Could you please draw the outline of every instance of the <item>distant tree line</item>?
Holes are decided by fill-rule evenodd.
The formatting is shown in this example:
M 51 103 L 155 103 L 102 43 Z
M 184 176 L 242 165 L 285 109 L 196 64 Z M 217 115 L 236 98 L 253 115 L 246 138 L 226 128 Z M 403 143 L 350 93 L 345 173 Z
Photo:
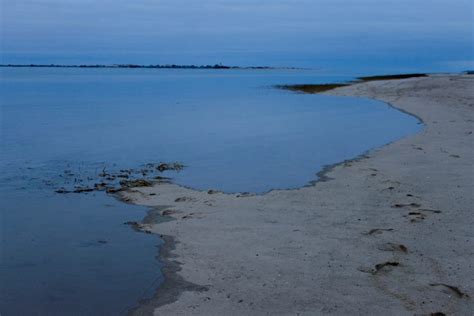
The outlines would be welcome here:
M 0 64 L 0 67 L 20 67 L 43 68 L 131 68 L 164 69 L 274 69 L 274 67 L 262 66 L 252 66 L 248 67 L 232 66 L 228 66 L 220 64 L 210 65 L 178 65 L 174 64 L 158 65 L 160 64 L 152 65 L 124 64 L 115 64 L 111 65 L 93 64 L 70 65 L 50 64 Z M 295 69 L 293 68 L 284 68 L 287 69 Z

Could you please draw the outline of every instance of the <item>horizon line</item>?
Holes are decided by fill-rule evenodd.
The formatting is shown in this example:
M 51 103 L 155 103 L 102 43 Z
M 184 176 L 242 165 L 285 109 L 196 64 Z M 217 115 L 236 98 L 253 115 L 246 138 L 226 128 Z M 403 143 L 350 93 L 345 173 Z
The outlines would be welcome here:
M 23 68 L 139 68 L 162 69 L 255 69 L 259 70 L 284 69 L 288 69 L 299 70 L 308 69 L 310 68 L 292 67 L 284 67 L 262 66 L 232 66 L 220 64 L 197 65 L 191 64 L 187 65 L 183 64 L 53 64 L 32 64 L 0 64 L 0 67 Z

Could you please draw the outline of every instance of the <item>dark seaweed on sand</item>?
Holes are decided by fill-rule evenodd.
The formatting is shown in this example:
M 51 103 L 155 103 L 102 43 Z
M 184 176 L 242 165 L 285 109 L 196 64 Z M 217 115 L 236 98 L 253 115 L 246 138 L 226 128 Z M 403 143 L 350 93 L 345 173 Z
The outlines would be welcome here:
M 313 84 L 305 84 L 283 85 L 276 85 L 275 88 L 298 92 L 314 94 L 323 92 L 331 90 L 338 88 L 347 86 L 361 82 L 365 82 L 383 80 L 393 80 L 413 78 L 425 77 L 429 76 L 427 74 L 419 73 L 414 73 L 412 74 L 381 75 L 373 76 L 358 77 L 357 80 L 351 81 L 344 83 Z
M 295 85 L 277 85 L 276 87 L 280 89 L 306 93 L 318 93 L 331 90 L 337 88 L 347 86 L 350 84 L 297 84 Z
M 415 78 L 426 77 L 429 75 L 422 73 L 415 73 L 411 74 L 405 74 L 387 75 L 367 76 L 363 77 L 359 77 L 358 80 L 366 82 L 368 81 L 389 80 L 393 80 L 404 79 Z

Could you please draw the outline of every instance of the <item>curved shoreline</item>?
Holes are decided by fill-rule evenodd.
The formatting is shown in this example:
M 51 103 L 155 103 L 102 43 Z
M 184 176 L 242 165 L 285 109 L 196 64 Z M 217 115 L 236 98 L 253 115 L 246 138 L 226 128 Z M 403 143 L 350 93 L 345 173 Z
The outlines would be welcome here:
M 174 236 L 159 234 L 163 242 L 159 249 L 159 253 L 157 259 L 160 263 L 164 280 L 156 290 L 155 294 L 152 298 L 143 300 L 139 302 L 139 306 L 132 308 L 128 311 L 132 315 L 152 315 L 154 310 L 159 307 L 176 301 L 181 293 L 185 291 L 196 291 L 205 292 L 209 288 L 188 282 L 177 273 L 182 270 L 179 262 L 171 259 L 178 257 L 172 254 L 178 242 Z M 369 155 L 372 151 L 392 144 L 400 140 L 399 139 L 378 147 L 370 149 L 355 157 L 331 164 L 323 166 L 321 170 L 316 173 L 316 179 L 311 181 L 304 185 L 296 188 L 272 189 L 268 191 L 261 193 L 248 192 L 230 193 L 219 191 L 215 193 L 232 196 L 244 194 L 249 194 L 249 196 L 265 195 L 275 191 L 289 191 L 298 190 L 302 188 L 315 186 L 320 182 L 329 181 L 333 179 L 327 176 L 334 168 L 347 163 L 354 163 L 363 159 L 370 159 Z M 184 189 L 202 193 L 204 194 L 210 191 L 196 189 L 188 186 L 170 182 L 170 184 Z M 411 113 L 402 110 L 385 101 L 384 103 L 396 110 L 414 117 L 419 120 L 419 124 L 424 124 L 423 120 L 417 116 Z M 119 193 L 117 197 L 122 203 L 130 203 L 125 195 Z M 135 229 L 141 232 L 158 234 L 143 227 Z M 163 217 L 167 217 L 174 220 L 170 215 L 160 215 Z M 150 207 L 150 212 L 155 211 L 155 207 Z M 167 207 L 160 205 L 159 208 L 163 207 L 166 211 Z M 134 190 L 133 188 L 128 190 Z
M 355 162 L 361 159 L 367 158 L 371 151 L 388 146 L 402 139 L 419 133 L 423 130 L 425 123 L 421 117 L 397 107 L 388 102 L 378 99 L 365 97 L 365 99 L 370 100 L 377 101 L 397 111 L 412 117 L 419 121 L 416 123 L 423 126 L 423 128 L 413 133 L 375 147 L 366 150 L 352 158 L 345 159 L 340 161 L 322 166 L 321 170 L 312 173 L 317 177 L 315 179 L 311 180 L 304 184 L 293 187 L 283 188 L 273 188 L 260 193 L 256 192 L 228 192 L 211 189 L 199 189 L 191 186 L 173 182 L 172 177 L 167 178 L 169 184 L 175 185 L 181 188 L 203 193 L 210 191 L 214 191 L 216 193 L 222 193 L 230 196 L 237 195 L 243 195 L 252 196 L 265 195 L 274 191 L 290 191 L 313 186 L 320 181 L 327 181 L 328 179 L 326 176 L 332 169 L 344 163 Z M 351 83 L 343 86 L 346 87 L 357 84 L 363 81 L 354 81 Z M 329 91 L 316 94 L 321 94 L 332 95 Z M 336 95 L 339 97 L 354 97 L 349 95 Z M 151 180 L 151 182 L 160 183 L 163 181 L 155 181 Z M 126 202 L 124 199 L 119 197 L 119 200 Z M 315 94 L 317 93 L 307 93 L 310 94 Z M 389 80 L 395 80 L 394 78 Z
M 421 132 L 376 149 L 370 150 L 367 158 L 363 156 L 327 167 L 318 174 L 319 178 L 313 186 L 287 190 L 273 190 L 262 196 L 239 196 L 235 194 L 210 194 L 185 188 L 172 184 L 161 184 L 151 188 L 138 188 L 120 194 L 135 203 L 150 206 L 167 205 L 168 214 L 177 220 L 157 225 L 148 225 L 142 228 L 150 232 L 178 237 L 179 244 L 175 244 L 173 237 L 166 238 L 166 245 L 162 251 L 169 273 L 164 272 L 168 285 L 158 291 L 159 299 L 150 301 L 135 311 L 135 314 L 147 314 L 160 305 L 160 312 L 171 314 L 187 311 L 189 304 L 195 306 L 193 312 L 212 314 L 220 312 L 243 313 L 251 311 L 253 315 L 272 311 L 307 312 L 325 309 L 330 313 L 332 301 L 342 301 L 342 305 L 333 310 L 339 312 L 359 310 L 366 312 L 376 312 L 388 308 L 393 311 L 404 312 L 435 312 L 453 304 L 436 288 L 427 283 L 423 293 L 409 286 L 404 287 L 398 283 L 406 277 L 402 272 L 410 267 L 410 263 L 421 260 L 410 251 L 414 248 L 424 248 L 418 243 L 408 245 L 409 239 L 403 245 L 407 244 L 410 253 L 404 255 L 398 253 L 396 249 L 380 251 L 379 240 L 365 240 L 361 235 L 361 226 L 375 226 L 374 222 L 385 222 L 384 216 L 393 217 L 393 221 L 399 221 L 402 216 L 399 229 L 391 228 L 398 233 L 405 230 L 397 239 L 402 239 L 407 235 L 412 234 L 413 225 L 420 226 L 431 220 L 425 204 L 432 210 L 444 209 L 443 205 L 435 205 L 436 197 L 423 198 L 437 191 L 443 179 L 436 179 L 429 192 L 417 192 L 418 183 L 406 183 L 388 178 L 386 184 L 371 182 L 387 173 L 397 176 L 397 169 L 403 167 L 389 164 L 382 168 L 372 168 L 368 176 L 365 168 L 357 171 L 350 170 L 367 165 L 371 166 L 379 160 L 390 160 L 386 155 L 381 155 L 380 151 L 390 151 L 405 149 L 399 155 L 400 160 L 418 167 L 415 162 L 420 149 L 412 153 L 406 149 L 416 145 L 418 138 L 426 138 L 423 147 L 430 145 L 430 140 L 432 125 L 437 123 L 428 122 Z M 318 277 L 327 282 L 326 288 L 314 289 L 303 280 L 298 283 L 299 270 L 306 271 L 305 257 L 300 254 L 296 255 L 290 250 L 275 254 L 266 247 L 259 249 L 258 240 L 268 246 L 287 244 L 293 231 L 280 227 L 278 218 L 293 223 L 299 231 L 306 230 L 311 233 L 313 227 L 305 228 L 305 222 L 299 222 L 287 212 L 299 208 L 303 215 L 310 218 L 316 216 L 321 222 L 328 221 L 336 231 L 340 225 L 333 226 L 348 216 L 363 217 L 370 214 L 372 218 L 346 223 L 341 233 L 347 236 L 340 241 L 329 240 L 328 246 L 320 245 L 316 248 L 324 252 L 331 253 L 333 257 L 341 257 L 339 252 L 347 250 L 353 260 L 340 263 L 351 266 L 356 262 L 368 261 L 353 252 L 354 245 L 343 239 L 358 240 L 364 245 L 371 245 L 362 251 L 363 255 L 371 257 L 395 257 L 403 268 L 383 268 L 383 273 L 366 273 L 357 267 L 343 270 L 348 278 L 354 278 L 362 285 L 357 288 L 349 287 L 347 295 L 340 297 L 334 294 L 324 302 L 317 299 L 294 302 L 278 307 L 284 298 L 276 299 L 283 293 L 292 294 L 293 299 L 301 300 L 305 293 L 297 294 L 300 289 L 305 289 L 318 297 L 333 292 L 336 285 L 347 287 L 347 282 L 336 277 L 327 279 L 321 273 L 308 271 L 305 275 Z M 328 94 L 368 97 L 383 101 L 397 109 L 418 117 L 422 122 L 427 110 L 419 101 L 420 96 L 410 97 L 410 93 L 419 94 L 421 90 L 418 85 L 426 85 L 430 86 L 421 97 L 421 102 L 431 102 L 436 105 L 437 113 L 433 116 L 440 120 L 448 113 L 440 104 L 440 100 L 431 100 L 435 94 L 446 90 L 450 96 L 464 97 L 470 107 L 473 101 L 469 93 L 469 83 L 455 82 L 461 80 L 463 76 L 436 76 L 419 79 L 407 79 L 391 82 L 377 81 L 357 84 L 332 91 Z M 234 282 L 215 279 L 216 274 L 227 278 L 239 270 L 230 260 L 212 260 L 216 252 L 221 254 L 216 258 L 223 258 L 222 254 L 233 255 L 238 254 L 247 258 L 247 262 L 240 261 L 241 267 L 240 276 L 252 276 L 252 279 L 263 277 L 274 282 L 276 290 L 270 291 L 259 288 L 254 280 L 238 286 Z M 392 199 L 394 194 L 387 196 L 383 190 L 406 191 L 407 185 L 410 190 L 404 197 L 408 204 L 400 203 L 381 207 L 385 212 L 381 212 L 374 204 L 366 208 L 356 207 L 340 214 L 329 214 L 330 211 L 336 212 L 343 206 L 350 208 L 368 202 L 381 205 Z M 277 266 L 285 271 L 283 278 L 296 287 L 288 293 L 289 287 L 265 276 L 265 270 L 273 270 Z M 273 260 L 261 263 L 248 255 L 249 249 L 257 249 L 261 252 L 270 251 L 265 255 Z M 225 233 L 223 240 L 216 244 L 206 241 L 209 237 L 209 231 L 201 232 L 197 227 L 205 227 L 213 232 L 213 236 Z M 248 234 L 259 232 L 245 249 L 234 238 L 249 239 L 240 233 L 242 229 Z M 324 266 L 320 257 L 312 257 L 311 262 L 325 271 L 325 275 L 335 273 L 334 268 Z M 421 296 L 425 299 L 426 292 L 437 298 L 431 302 L 420 307 L 412 297 Z M 309 250 L 315 250 L 309 245 L 320 241 L 314 238 L 300 237 L 298 243 Z M 266 221 L 254 216 L 262 211 L 268 217 L 274 217 L 275 228 L 267 227 Z M 449 308 L 459 311 L 472 307 L 472 303 L 465 299 Z M 360 188 L 352 199 L 345 195 L 351 193 L 341 189 L 344 184 Z M 454 154 L 450 156 L 460 156 L 456 160 L 469 164 L 471 158 L 464 148 L 455 148 L 464 151 L 462 155 Z M 461 117 L 472 117 L 472 108 L 455 108 Z M 276 261 L 286 266 L 294 260 L 303 269 L 285 269 L 272 261 Z M 467 188 L 461 190 L 453 188 L 455 192 L 460 191 L 465 198 L 469 193 L 469 184 L 464 177 L 464 184 Z M 280 232 L 284 239 L 276 243 L 270 238 L 275 238 L 275 229 Z M 411 210 L 407 215 L 393 214 L 393 209 Z M 228 226 L 231 232 L 218 230 L 217 223 Z M 235 302 L 232 298 L 236 289 L 243 297 Z M 378 188 L 373 196 L 367 196 L 365 190 L 370 191 L 373 186 Z M 249 305 L 243 303 L 258 296 L 262 302 L 253 302 Z M 423 251 L 424 257 L 433 259 L 435 253 Z M 163 300 L 161 294 L 173 292 L 172 298 Z M 470 202 L 468 197 L 462 205 L 464 214 Z M 452 170 L 456 177 L 460 178 L 458 167 L 453 165 Z M 184 285 L 177 287 L 176 276 L 185 281 Z M 462 288 L 472 292 L 473 284 L 465 284 Z M 436 159 L 427 161 L 431 167 L 437 167 Z M 238 216 L 237 210 L 247 209 L 244 215 Z M 182 265 L 172 258 L 177 256 L 184 261 Z M 320 223 L 316 223 L 321 231 L 328 230 Z M 209 244 L 214 245 L 215 249 L 209 253 Z M 462 223 L 455 223 L 454 228 L 463 227 Z M 228 292 L 231 297 L 221 296 L 222 292 Z M 437 263 L 441 268 L 437 270 L 443 270 L 445 263 Z M 371 267 L 379 261 L 369 260 Z M 404 85 L 405 94 L 401 93 L 400 85 Z M 463 272 L 474 272 L 464 266 Z M 232 238 L 225 240 L 227 234 L 233 234 Z M 460 98 L 455 106 L 462 106 Z M 446 146 L 450 145 L 450 139 L 446 138 Z M 358 305 L 350 301 L 360 299 Z M 369 298 L 365 297 L 369 292 L 373 295 Z M 318 199 L 314 199 L 312 195 L 319 195 Z M 258 226 L 251 220 L 258 220 Z M 445 85 L 440 91 L 439 84 Z M 424 172 L 419 172 L 419 177 L 423 176 Z M 269 238 L 256 238 L 261 235 Z M 458 132 L 459 126 L 452 131 Z M 381 253 L 372 253 L 374 249 Z M 398 91 L 395 96 L 392 91 Z M 467 181 L 470 175 L 467 171 Z M 402 205 L 397 208 L 392 205 Z M 330 229 L 326 234 L 331 235 Z M 363 225 L 359 221 L 367 222 Z M 292 200 L 296 203 L 287 203 Z M 395 283 L 398 287 L 392 288 Z M 359 228 L 354 229 L 353 224 Z M 442 279 L 439 274 L 437 279 Z M 329 179 L 333 181 L 323 182 Z

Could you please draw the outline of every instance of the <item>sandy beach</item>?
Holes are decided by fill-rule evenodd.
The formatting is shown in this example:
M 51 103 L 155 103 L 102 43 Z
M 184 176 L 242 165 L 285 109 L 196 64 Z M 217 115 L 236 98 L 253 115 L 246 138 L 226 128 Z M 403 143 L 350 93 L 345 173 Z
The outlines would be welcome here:
M 162 235 L 166 243 L 160 253 L 166 279 L 153 300 L 145 302 L 134 313 L 138 315 L 290 315 L 347 314 L 420 315 L 435 313 L 470 315 L 474 309 L 474 168 L 474 75 L 433 75 L 429 77 L 359 83 L 325 92 L 332 95 L 371 98 L 383 101 L 420 119 L 425 126 L 421 132 L 383 147 L 372 150 L 360 157 L 327 168 L 313 185 L 294 190 L 275 190 L 263 195 L 245 194 L 226 194 L 215 191 L 197 191 L 169 183 L 157 183 L 151 187 L 131 188 L 117 195 L 126 202 L 151 207 L 149 216 L 136 226 L 144 231 Z M 162 221 L 157 214 L 165 215 L 173 220 Z

